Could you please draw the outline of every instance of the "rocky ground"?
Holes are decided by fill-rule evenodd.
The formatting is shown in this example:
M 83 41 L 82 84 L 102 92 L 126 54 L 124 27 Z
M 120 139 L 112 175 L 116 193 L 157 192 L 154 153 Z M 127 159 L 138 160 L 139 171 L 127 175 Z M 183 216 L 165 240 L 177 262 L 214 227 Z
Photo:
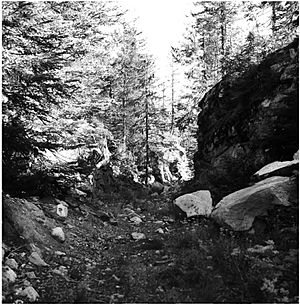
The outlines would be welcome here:
M 73 201 L 65 220 L 56 218 L 57 224 L 63 229 L 66 239 L 55 248 L 49 246 L 43 254 L 44 263 L 31 259 L 32 253 L 20 242 L 11 245 L 11 241 L 5 241 L 4 269 L 10 266 L 16 277 L 3 282 L 3 303 L 137 303 L 216 303 L 285 302 L 289 303 L 298 302 L 298 229 L 291 224 L 279 233 L 275 230 L 261 235 L 239 234 L 217 226 L 210 219 L 176 220 L 169 197 L 155 196 L 144 200 L 133 200 L 126 203 L 118 198 L 86 204 Z M 46 213 L 48 208 L 56 202 L 49 198 L 37 203 Z

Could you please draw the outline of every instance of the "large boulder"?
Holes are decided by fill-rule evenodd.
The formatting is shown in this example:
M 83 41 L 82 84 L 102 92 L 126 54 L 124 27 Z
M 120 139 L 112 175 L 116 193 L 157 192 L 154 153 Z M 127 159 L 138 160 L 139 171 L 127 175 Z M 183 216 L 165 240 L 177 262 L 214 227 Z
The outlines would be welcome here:
M 291 44 L 269 55 L 259 65 L 254 66 L 243 74 L 230 74 L 225 77 L 208 92 L 199 103 L 200 111 L 198 118 L 198 129 L 197 134 L 198 150 L 194 157 L 195 178 L 198 183 L 199 188 L 211 190 L 214 199 L 218 201 L 227 194 L 247 186 L 251 175 L 267 164 L 275 161 L 290 160 L 298 149 L 299 95 L 298 52 L 298 39 Z
M 192 193 L 183 195 L 179 197 L 174 200 L 174 204 L 179 207 L 182 211 L 186 213 L 187 217 L 196 216 L 204 216 L 208 217 L 211 213 L 212 209 L 212 200 L 210 192 L 207 190 L 201 190 Z
M 269 210 L 277 205 L 288 206 L 292 205 L 292 201 L 294 201 L 294 196 L 297 191 L 297 184 L 295 180 L 286 177 L 274 176 L 266 179 L 254 185 L 235 192 L 223 198 L 216 206 L 211 215 L 212 218 L 222 225 L 229 225 L 234 231 L 245 231 L 251 229 L 255 217 L 267 215 Z

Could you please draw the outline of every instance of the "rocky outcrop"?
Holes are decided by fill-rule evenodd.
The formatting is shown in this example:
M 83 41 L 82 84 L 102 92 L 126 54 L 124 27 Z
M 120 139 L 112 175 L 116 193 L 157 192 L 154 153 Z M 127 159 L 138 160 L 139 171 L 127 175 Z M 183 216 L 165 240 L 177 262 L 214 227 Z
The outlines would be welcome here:
M 292 195 L 297 193 L 297 185 L 296 180 L 288 177 L 284 177 L 274 176 L 266 179 L 252 186 L 235 192 L 223 198 L 217 205 L 211 215 L 211 217 L 221 224 L 230 226 L 233 230 L 240 231 L 249 230 L 252 226 L 254 219 L 259 216 L 264 216 L 268 215 L 268 211 L 277 205 L 288 206 L 295 204 Z
M 55 221 L 51 218 L 46 217 L 42 209 L 41 209 L 33 202 L 23 199 L 13 198 L 6 196 L 3 200 L 3 239 L 15 240 L 22 236 L 28 244 L 34 244 L 42 249 L 46 246 L 57 246 L 57 242 L 50 236 L 50 230 L 56 225 Z
M 194 157 L 195 179 L 198 183 L 198 189 L 209 189 L 214 197 L 218 201 L 224 196 L 236 190 L 246 187 L 252 174 L 265 165 L 274 161 L 292 160 L 293 155 L 298 149 L 298 115 L 299 101 L 298 84 L 299 80 L 298 73 L 298 39 L 291 44 L 271 54 L 260 64 L 238 77 L 231 75 L 227 76 L 207 93 L 199 104 L 202 109 L 198 117 L 198 130 L 197 134 L 198 150 Z

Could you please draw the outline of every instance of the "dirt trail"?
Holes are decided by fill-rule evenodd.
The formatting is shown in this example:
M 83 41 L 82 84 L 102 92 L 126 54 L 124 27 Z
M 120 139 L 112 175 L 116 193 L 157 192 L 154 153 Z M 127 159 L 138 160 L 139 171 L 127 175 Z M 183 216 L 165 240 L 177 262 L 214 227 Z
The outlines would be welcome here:
M 18 282 L 11 287 L 11 294 L 7 295 L 4 303 L 11 303 L 18 299 L 15 294 L 15 288 L 28 280 L 40 295 L 38 303 L 207 303 L 259 302 L 266 301 L 268 297 L 262 289 L 264 276 L 272 273 L 291 290 L 290 295 L 297 291 L 297 259 L 291 257 L 288 249 L 278 255 L 275 251 L 252 258 L 245 253 L 246 249 L 258 243 L 259 238 L 245 236 L 215 227 L 211 220 L 204 218 L 192 221 L 175 221 L 171 208 L 171 200 L 161 196 L 137 203 L 133 202 L 128 204 L 121 201 L 108 201 L 100 207 L 83 205 L 81 210 L 70 208 L 68 218 L 60 224 L 66 235 L 66 241 L 56 250 L 64 253 L 58 254 L 50 250 L 44 257 L 49 267 L 37 267 L 25 261 L 28 251 L 20 249 L 13 254 L 18 263 L 23 262 L 18 271 Z M 135 241 L 132 237 L 133 232 L 145 234 L 145 239 Z M 132 214 L 139 216 L 142 222 L 137 225 L 130 221 Z M 36 278 L 28 279 L 26 272 L 35 272 Z M 287 255 L 292 263 L 284 264 Z M 114 218 L 103 221 L 105 216 Z M 97 210 L 105 213 L 97 216 Z M 269 270 L 265 263 L 269 264 Z

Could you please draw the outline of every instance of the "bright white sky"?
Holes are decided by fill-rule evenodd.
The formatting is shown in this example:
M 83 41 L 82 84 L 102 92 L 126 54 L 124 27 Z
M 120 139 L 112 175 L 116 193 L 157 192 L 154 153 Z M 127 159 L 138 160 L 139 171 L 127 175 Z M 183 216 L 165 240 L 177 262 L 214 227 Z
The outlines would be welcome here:
M 189 13 L 192 6 L 192 0 L 119 0 L 123 7 L 128 9 L 130 18 L 138 18 L 137 23 L 138 28 L 143 32 L 143 35 L 147 41 L 150 53 L 157 57 L 157 65 L 162 68 L 161 74 L 167 69 L 168 64 L 168 56 L 170 52 L 170 47 L 180 41 L 186 27 L 186 17 Z
M 128 15 L 129 20 L 137 19 L 136 24 L 139 30 L 141 30 L 148 45 L 148 50 L 156 59 L 157 68 L 159 69 L 155 74 L 161 78 L 170 78 L 171 73 L 170 62 L 170 54 L 171 46 L 176 46 L 177 43 L 182 40 L 189 18 L 187 17 L 193 7 L 193 0 L 117 0 L 123 8 L 128 10 Z M 254 26 L 241 19 L 236 24 L 240 29 L 241 40 Z

